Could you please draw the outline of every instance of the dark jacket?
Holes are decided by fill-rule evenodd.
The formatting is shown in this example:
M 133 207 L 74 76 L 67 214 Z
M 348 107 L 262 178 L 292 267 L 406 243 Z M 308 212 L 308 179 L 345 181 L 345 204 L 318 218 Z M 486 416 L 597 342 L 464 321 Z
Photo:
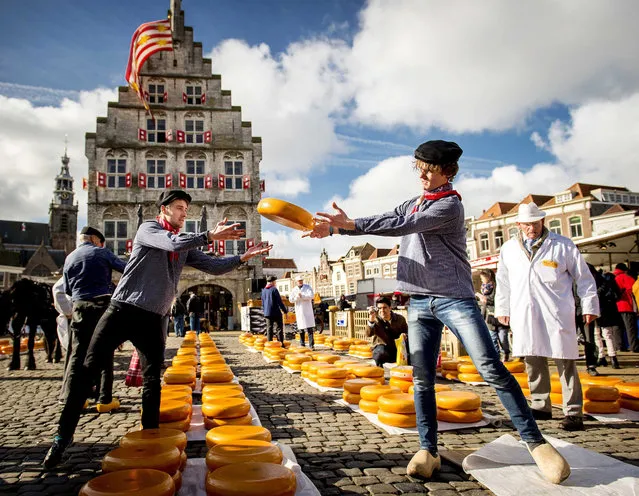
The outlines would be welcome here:
M 620 313 L 619 313 L 617 303 L 621 295 L 619 288 L 612 273 L 607 273 L 595 278 L 600 305 L 600 317 L 596 320 L 600 327 L 610 327 L 623 325 Z
M 277 287 L 274 285 L 272 286 L 268 286 L 263 289 L 261 293 L 263 312 L 265 317 L 282 320 L 282 312 L 287 313 L 288 310 L 283 303 Z
M 187 300 L 187 304 L 186 308 L 189 313 L 201 314 L 203 309 L 202 307 L 202 303 L 199 297 L 195 296 L 190 297 L 188 301 Z
M 184 305 L 180 299 L 177 299 L 175 303 L 173 305 L 171 310 L 171 314 L 172 316 L 176 316 L 185 315 L 186 313 L 186 309 Z
M 377 318 L 374 324 L 368 322 L 365 331 L 367 337 L 375 336 L 372 342 L 372 346 L 383 345 L 389 346 L 393 348 L 395 347 L 395 339 L 398 339 L 402 333 L 407 333 L 408 329 L 407 323 L 405 319 L 402 315 L 392 312 L 391 315 L 390 321 L 385 321 L 378 317 Z
M 351 307 L 350 303 L 344 298 L 345 299 L 340 299 L 338 303 L 338 307 L 340 311 L 347 310 L 345 309 L 350 309 Z

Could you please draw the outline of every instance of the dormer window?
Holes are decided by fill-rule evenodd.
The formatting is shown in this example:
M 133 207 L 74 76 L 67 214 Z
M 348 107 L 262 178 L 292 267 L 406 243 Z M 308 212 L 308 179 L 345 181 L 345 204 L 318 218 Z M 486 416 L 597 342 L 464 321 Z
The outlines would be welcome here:
M 555 202 L 559 204 L 560 203 L 564 203 L 572 200 L 573 198 L 573 192 L 571 191 L 566 191 L 555 195 Z

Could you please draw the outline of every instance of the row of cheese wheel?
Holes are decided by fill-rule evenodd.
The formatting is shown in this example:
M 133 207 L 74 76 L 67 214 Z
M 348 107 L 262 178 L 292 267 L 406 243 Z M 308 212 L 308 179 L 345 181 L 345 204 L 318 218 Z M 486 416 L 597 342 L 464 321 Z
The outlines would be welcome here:
M 12 354 L 14 349 L 12 339 L 4 339 L 0 341 L 0 354 Z M 41 350 L 45 348 L 45 344 L 43 339 L 36 339 L 34 342 L 34 350 Z M 20 341 L 20 352 L 28 351 L 28 338 L 22 338 Z
M 345 380 L 353 378 L 372 378 L 382 385 L 385 381 L 383 368 L 379 367 L 363 365 L 359 362 L 355 363 L 350 363 L 346 360 L 339 360 L 333 363 L 322 361 L 303 362 L 301 366 L 301 376 L 323 387 L 339 388 L 343 388 Z

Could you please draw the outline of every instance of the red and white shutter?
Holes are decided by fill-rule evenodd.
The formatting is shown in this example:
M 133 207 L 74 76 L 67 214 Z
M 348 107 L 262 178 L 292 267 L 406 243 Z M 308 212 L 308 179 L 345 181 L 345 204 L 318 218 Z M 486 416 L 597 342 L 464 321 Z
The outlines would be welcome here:
M 88 190 L 88 178 L 83 177 L 82 180 L 82 189 L 84 190 Z
M 254 239 L 247 239 L 246 241 L 246 245 L 247 249 L 249 249 L 255 246 L 255 244 Z
M 168 129 L 166 133 L 166 141 L 168 142 L 172 142 L 174 138 L 173 134 L 173 130 L 172 129 Z
M 202 104 L 204 105 L 206 102 L 206 95 L 207 94 L 203 93 L 201 99 Z
M 247 174 L 243 176 L 243 189 L 250 189 L 250 175 Z
M 164 92 L 163 97 L 163 103 L 167 103 L 168 101 L 168 92 Z
M 184 143 L 185 141 L 185 132 L 182 130 L 176 130 L 176 141 L 179 143 Z
M 138 187 L 141 188 L 146 188 L 147 186 L 147 177 L 146 173 L 139 173 L 138 176 Z
M 225 255 L 225 241 L 221 240 L 217 242 L 218 244 L 218 246 L 217 251 L 219 255 Z
M 215 243 L 209 243 L 208 246 L 208 252 L 214 252 L 215 249 L 214 244 Z
M 260 190 L 261 192 L 265 192 L 265 180 L 260 180 Z
M 183 92 L 182 97 L 183 103 L 187 103 L 187 97 L 186 93 Z
M 186 188 L 186 174 L 182 173 L 179 173 L 179 186 L 182 188 Z
M 165 187 L 167 188 L 171 188 L 172 186 L 172 179 L 173 177 L 171 173 L 165 175 Z
M 97 172 L 97 183 L 98 187 L 105 187 L 107 186 L 107 182 L 106 173 L 101 172 Z
M 223 174 L 219 174 L 218 177 L 218 188 L 221 189 L 225 189 L 225 177 Z
M 128 172 L 130 173 L 126 173 L 125 178 L 125 187 L 130 188 L 132 185 L 132 173 Z
M 138 130 L 138 140 L 143 141 L 147 141 L 147 130 L 140 128 Z
M 127 239 L 126 242 L 126 252 L 131 253 L 133 244 L 133 240 L 131 239 Z
M 212 183 L 213 179 L 211 174 L 205 176 L 205 189 L 212 189 Z
M 208 131 L 204 132 L 204 142 L 207 143 L 211 143 L 212 139 L 212 133 L 211 131 Z

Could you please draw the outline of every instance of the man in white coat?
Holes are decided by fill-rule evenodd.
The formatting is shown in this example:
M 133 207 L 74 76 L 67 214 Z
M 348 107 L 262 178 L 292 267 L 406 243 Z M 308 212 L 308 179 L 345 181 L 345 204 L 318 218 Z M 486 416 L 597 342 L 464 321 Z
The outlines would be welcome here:
M 303 275 L 298 275 L 296 278 L 297 286 L 292 291 L 289 300 L 295 304 L 295 310 L 297 325 L 300 336 L 301 345 L 305 347 L 305 332 L 308 333 L 309 343 L 309 348 L 314 349 L 314 337 L 313 333 L 315 329 L 315 321 L 313 307 L 314 292 L 310 285 L 304 283 Z
M 573 294 L 573 283 L 581 300 L 584 322 L 591 323 L 599 314 L 599 304 L 595 281 L 578 249 L 570 239 L 548 231 L 544 225 L 545 212 L 541 211 L 535 203 L 520 204 L 516 221 L 520 232 L 518 236 L 509 240 L 501 247 L 497 278 L 497 288 L 495 302 L 495 315 L 502 324 L 511 326 L 513 337 L 513 355 L 525 358 L 529 387 L 531 392 L 533 417 L 540 420 L 553 418 L 550 397 L 551 385 L 547 358 L 555 359 L 562 387 L 564 418 L 562 428 L 570 431 L 583 430 L 582 391 L 576 365 L 578 347 L 575 320 L 575 302 Z
M 60 313 L 56 319 L 58 338 L 65 354 L 63 382 L 58 402 L 64 405 L 68 392 L 68 375 L 72 343 L 71 335 L 69 332 L 69 325 L 73 312 L 73 303 L 71 297 L 67 295 L 64 282 L 64 277 L 62 277 L 52 286 L 52 291 L 55 309 Z

